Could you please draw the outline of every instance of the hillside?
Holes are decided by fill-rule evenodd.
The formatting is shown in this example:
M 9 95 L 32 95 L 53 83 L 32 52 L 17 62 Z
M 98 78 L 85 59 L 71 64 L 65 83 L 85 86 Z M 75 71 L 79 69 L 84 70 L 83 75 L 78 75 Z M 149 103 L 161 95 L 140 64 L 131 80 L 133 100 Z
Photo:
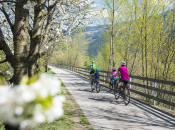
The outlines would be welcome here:
M 102 36 L 102 30 L 106 29 L 105 28 L 104 24 L 102 27 L 96 26 L 88 26 L 83 30 L 82 30 L 86 36 L 86 38 L 89 42 L 89 46 L 87 52 L 89 56 L 94 55 L 92 56 L 97 56 L 101 46 L 105 44 L 105 43 L 104 39 L 105 40 Z M 165 14 L 159 14 L 162 15 L 164 19 L 166 18 L 167 14 L 169 11 L 173 11 L 174 10 L 169 10 L 165 12 L 163 13 Z M 127 22 L 123 23 L 126 24 L 126 23 Z M 174 29 L 173 32 L 175 31 Z
M 101 46 L 102 45 L 105 43 L 104 39 L 102 37 L 102 30 L 106 28 L 103 26 L 102 27 L 96 26 L 88 26 L 83 30 L 82 30 L 86 36 L 86 38 L 89 42 L 89 46 L 87 52 L 88 50 L 88 55 L 90 56 L 92 55 L 97 56 L 97 55 L 99 51 L 99 49 Z

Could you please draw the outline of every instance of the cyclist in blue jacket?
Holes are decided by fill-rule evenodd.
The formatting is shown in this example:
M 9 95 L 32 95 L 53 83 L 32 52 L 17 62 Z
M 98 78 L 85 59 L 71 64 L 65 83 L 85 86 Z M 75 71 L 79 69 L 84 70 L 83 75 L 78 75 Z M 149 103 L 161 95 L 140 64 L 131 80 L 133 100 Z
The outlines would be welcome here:
M 94 75 L 94 83 L 96 83 L 96 84 L 99 83 L 99 77 L 100 73 L 99 75 L 99 69 L 98 68 L 96 69 L 94 74 L 90 74 L 93 75 Z M 95 84 L 94 85 L 94 90 L 95 88 Z

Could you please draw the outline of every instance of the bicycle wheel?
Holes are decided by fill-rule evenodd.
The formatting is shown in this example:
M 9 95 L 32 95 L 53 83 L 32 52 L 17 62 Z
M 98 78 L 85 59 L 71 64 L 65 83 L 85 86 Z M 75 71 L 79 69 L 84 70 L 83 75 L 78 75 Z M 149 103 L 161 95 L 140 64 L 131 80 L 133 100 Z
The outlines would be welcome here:
M 130 103 L 130 92 L 127 87 L 126 88 L 125 86 L 123 99 L 126 106 L 127 105 Z
M 116 83 L 116 85 L 114 87 L 114 96 L 118 90 L 118 83 Z
M 94 89 L 94 81 L 92 79 L 91 84 L 91 88 L 93 92 Z
M 101 84 L 97 83 L 96 88 L 96 92 L 99 93 L 100 91 L 100 85 Z
M 118 100 L 120 96 L 120 94 L 118 90 L 118 83 L 116 87 L 115 85 L 114 91 L 115 99 Z

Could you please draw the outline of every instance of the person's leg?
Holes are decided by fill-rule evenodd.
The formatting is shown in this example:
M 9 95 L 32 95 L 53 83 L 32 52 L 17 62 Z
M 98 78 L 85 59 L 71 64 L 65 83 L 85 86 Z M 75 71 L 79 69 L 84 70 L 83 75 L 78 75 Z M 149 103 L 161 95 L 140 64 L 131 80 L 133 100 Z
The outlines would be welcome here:
M 110 81 L 111 86 L 112 84 L 113 76 L 112 78 L 111 76 Z
M 96 82 L 97 82 L 95 78 L 94 79 L 94 90 L 95 88 Z
M 121 78 L 120 80 L 119 78 L 118 83 L 118 90 L 121 90 L 120 85 Z
M 90 78 L 91 80 L 91 75 L 92 71 L 90 71 L 89 79 Z
M 116 86 L 118 78 L 114 78 L 114 88 Z

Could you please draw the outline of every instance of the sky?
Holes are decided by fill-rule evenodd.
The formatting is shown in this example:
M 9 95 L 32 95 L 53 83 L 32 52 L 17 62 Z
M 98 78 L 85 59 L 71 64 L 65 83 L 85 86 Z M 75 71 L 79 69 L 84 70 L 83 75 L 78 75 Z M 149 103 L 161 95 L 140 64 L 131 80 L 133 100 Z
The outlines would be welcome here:
M 170 5 L 169 6 L 166 4 L 168 1 L 171 1 L 170 3 L 172 3 L 173 0 L 154 0 L 156 2 L 156 1 L 160 1 L 158 2 L 160 4 L 161 1 L 161 3 L 164 4 L 166 9 L 165 10 L 167 10 L 174 7 L 175 5 L 173 6 L 173 4 Z M 102 9 L 105 6 L 103 5 L 103 0 L 95 0 L 95 3 L 94 4 L 97 5 L 97 9 Z M 98 26 L 99 22 L 97 22 L 97 20 L 94 18 L 94 19 L 91 19 L 92 22 L 94 22 L 91 24 L 87 26 Z M 175 0 L 174 0 L 175 1 Z M 174 2 L 175 3 L 175 2 Z
M 94 3 L 97 7 L 97 9 L 102 9 L 103 7 L 102 0 L 95 0 L 95 3 Z M 99 26 L 97 25 L 98 23 L 95 19 L 91 19 L 91 20 L 93 23 L 87 26 Z

